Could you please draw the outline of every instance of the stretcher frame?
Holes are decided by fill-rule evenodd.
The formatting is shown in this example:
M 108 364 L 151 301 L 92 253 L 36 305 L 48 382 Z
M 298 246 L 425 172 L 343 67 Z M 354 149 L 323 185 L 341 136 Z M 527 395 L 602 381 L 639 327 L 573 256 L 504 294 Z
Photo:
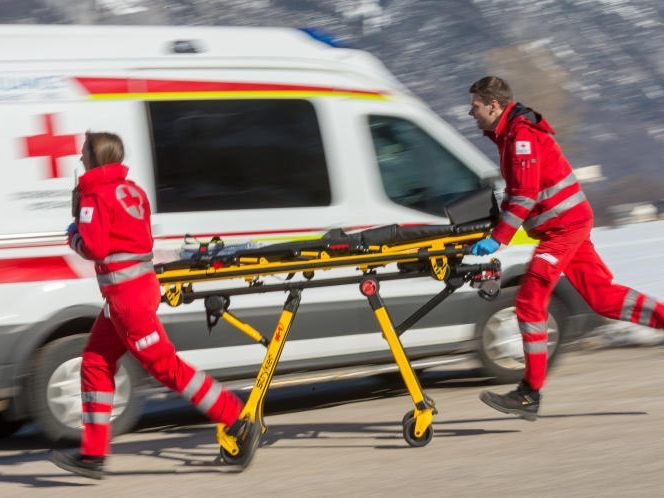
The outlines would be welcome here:
M 463 264 L 462 260 L 473 243 L 489 235 L 492 223 L 487 222 L 464 226 L 425 226 L 425 233 L 417 233 L 417 240 L 408 240 L 408 234 L 418 227 L 396 228 L 409 233 L 401 234 L 384 244 L 363 243 L 361 237 L 350 236 L 323 238 L 317 241 L 276 244 L 261 248 L 240 250 L 220 257 L 205 254 L 207 247 L 202 243 L 199 255 L 204 257 L 157 265 L 155 269 L 163 290 L 162 301 L 173 307 L 204 298 L 208 332 L 222 319 L 267 349 L 252 389 L 240 417 L 260 424 L 263 434 L 267 429 L 263 415 L 264 401 L 300 304 L 302 291 L 311 288 L 356 284 L 367 299 L 398 367 L 414 406 L 402 419 L 404 440 L 412 447 L 426 446 L 433 437 L 432 420 L 437 411 L 434 401 L 425 394 L 404 350 L 399 337 L 461 286 L 469 282 L 479 289 L 480 296 L 491 300 L 499 293 L 500 262 L 496 260 L 479 264 Z M 429 276 L 445 284 L 444 288 L 396 327 L 392 321 L 380 293 L 380 282 Z M 229 309 L 231 296 L 280 291 L 288 293 L 277 323 L 269 340 L 259 331 L 233 314 Z M 217 424 L 217 436 L 221 457 L 226 464 L 236 464 L 243 450 L 236 437 L 227 434 L 224 424 Z M 195 291 L 193 285 L 197 282 L 231 279 L 242 278 L 248 285 L 236 288 Z M 342 268 L 355 267 L 361 274 L 354 276 L 313 280 L 316 272 Z M 288 282 L 265 285 L 260 278 L 286 273 Z M 390 264 L 397 264 L 398 271 L 382 271 Z M 302 273 L 304 280 L 289 281 L 296 273 Z

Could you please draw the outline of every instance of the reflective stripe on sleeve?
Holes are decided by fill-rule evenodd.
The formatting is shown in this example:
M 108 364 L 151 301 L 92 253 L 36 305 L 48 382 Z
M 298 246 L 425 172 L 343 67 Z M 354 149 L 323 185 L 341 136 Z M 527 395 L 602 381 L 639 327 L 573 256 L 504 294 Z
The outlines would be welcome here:
M 517 229 L 521 226 L 523 222 L 523 218 L 516 215 L 507 210 L 502 212 L 502 221 L 515 229 Z
M 537 201 L 529 197 L 521 196 L 515 196 L 509 198 L 509 202 L 516 204 L 530 211 L 535 205 Z
M 620 317 L 621 320 L 626 321 L 630 321 L 634 308 L 634 306 L 638 297 L 638 292 L 632 289 L 629 289 L 625 297 Z
M 83 241 L 82 238 L 79 233 L 76 233 L 72 238 L 71 246 L 77 254 L 81 255 L 80 256 L 85 258 L 85 256 L 82 250 L 81 246 Z
M 575 194 L 567 198 L 551 208 L 534 217 L 529 219 L 524 223 L 524 227 L 526 230 L 530 230 L 539 226 L 552 219 L 557 217 L 577 205 L 586 200 L 586 198 L 582 191 L 580 191 Z
M 153 272 L 154 268 L 152 262 L 141 262 L 124 269 L 118 270 L 104 274 L 98 275 L 97 279 L 100 286 L 116 284 L 131 280 L 140 276 Z

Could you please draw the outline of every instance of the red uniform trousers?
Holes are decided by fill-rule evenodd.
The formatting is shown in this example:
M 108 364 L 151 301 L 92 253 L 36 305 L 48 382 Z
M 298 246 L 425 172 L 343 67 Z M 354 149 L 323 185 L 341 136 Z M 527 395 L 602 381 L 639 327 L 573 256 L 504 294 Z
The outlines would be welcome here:
M 175 350 L 156 314 L 160 299 L 159 283 L 152 273 L 115 286 L 105 294 L 107 305 L 96 319 L 84 350 L 81 370 L 82 384 L 83 431 L 81 454 L 92 456 L 105 456 L 109 449 L 111 416 L 115 374 L 118 360 L 128 350 L 151 375 L 161 383 L 189 400 L 202 412 L 214 421 L 230 425 L 236 420 L 243 406 L 242 402 L 231 392 L 224 390 L 220 384 L 180 359 Z
M 589 238 L 592 226 L 590 222 L 547 233 L 542 239 L 535 251 L 516 298 L 516 312 L 523 341 L 526 367 L 524 379 L 534 389 L 539 390 L 545 382 L 547 365 L 547 332 L 548 306 L 552 292 L 562 272 L 595 312 L 608 318 L 628 321 L 660 329 L 664 328 L 664 304 L 628 287 L 612 283 L 613 275 L 600 258 Z

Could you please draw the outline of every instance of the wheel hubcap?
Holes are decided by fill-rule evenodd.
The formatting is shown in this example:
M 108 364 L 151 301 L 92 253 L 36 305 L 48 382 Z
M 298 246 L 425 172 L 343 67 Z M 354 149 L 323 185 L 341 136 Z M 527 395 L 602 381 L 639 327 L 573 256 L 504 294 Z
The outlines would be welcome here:
M 484 349 L 488 358 L 497 365 L 506 369 L 521 369 L 525 368 L 523 345 L 514 306 L 500 310 L 491 316 L 485 325 L 482 337 L 484 344 Z M 559 340 L 559 327 L 553 315 L 549 314 L 547 325 L 548 338 L 547 345 L 549 356 L 554 352 Z
M 69 428 L 81 428 L 81 383 L 80 370 L 82 358 L 78 357 L 64 362 L 55 369 L 47 384 L 47 400 L 49 408 L 54 417 Z M 125 367 L 121 365 L 115 376 L 115 391 L 113 400 L 112 420 L 121 415 L 127 406 L 131 392 L 131 384 L 128 373 Z

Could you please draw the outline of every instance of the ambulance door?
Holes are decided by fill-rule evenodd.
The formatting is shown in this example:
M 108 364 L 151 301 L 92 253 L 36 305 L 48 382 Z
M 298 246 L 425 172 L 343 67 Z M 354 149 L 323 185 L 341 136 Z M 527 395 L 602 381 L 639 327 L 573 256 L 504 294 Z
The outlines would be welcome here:
M 373 189 L 371 198 L 383 208 L 372 209 L 404 222 L 417 217 L 432 222 L 445 222 L 444 211 L 445 202 L 462 192 L 470 191 L 491 183 L 497 172 L 496 167 L 459 133 L 426 108 L 409 101 L 356 101 L 352 103 L 353 111 L 348 113 L 348 127 L 358 139 L 358 148 L 371 166 L 367 168 L 365 183 Z

